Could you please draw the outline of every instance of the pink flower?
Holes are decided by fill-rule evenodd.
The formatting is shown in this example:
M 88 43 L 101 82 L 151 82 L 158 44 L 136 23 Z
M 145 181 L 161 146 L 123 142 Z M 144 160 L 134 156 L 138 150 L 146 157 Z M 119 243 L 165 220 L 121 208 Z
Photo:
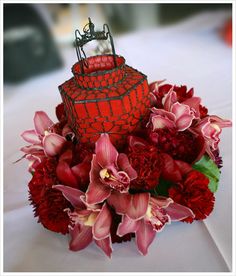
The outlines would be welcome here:
M 86 195 L 86 201 L 90 204 L 94 204 L 102 202 L 110 196 L 112 190 L 116 190 L 122 193 L 127 193 L 129 189 L 131 180 L 135 179 L 137 176 L 137 174 L 130 164 L 127 156 L 122 153 L 120 155 L 110 141 L 109 135 L 104 133 L 97 141 L 95 147 L 95 153 L 93 157 L 91 165 L 90 178 L 90 183 L 87 190 Z
M 212 115 L 214 116 L 208 116 L 199 121 L 194 127 L 190 129 L 192 132 L 197 134 L 200 133 L 202 134 L 205 140 L 206 147 L 206 151 L 213 160 L 215 160 L 215 155 L 214 157 L 213 151 L 217 150 L 220 139 L 219 137 L 221 132 L 222 132 L 222 128 L 227 127 L 231 127 L 233 123 L 229 120 L 224 120 L 218 117 L 219 116 Z
M 164 109 L 160 109 L 155 107 L 151 108 L 152 113 L 149 121 L 148 125 L 151 124 L 154 132 L 157 129 L 168 127 L 166 128 L 175 128 L 179 131 L 183 131 L 187 129 L 192 125 L 193 119 L 199 118 L 199 112 L 200 98 L 194 97 L 187 99 L 181 103 L 178 102 L 176 93 L 172 86 L 168 93 L 162 98 L 162 102 Z
M 25 158 L 31 161 L 30 168 L 31 172 L 36 167 L 38 163 L 40 163 L 45 156 L 51 157 L 57 155 L 61 150 L 66 140 L 64 137 L 56 133 L 54 129 L 54 124 L 45 112 L 39 111 L 35 113 L 34 119 L 34 123 L 35 129 L 31 130 L 24 131 L 21 135 L 23 139 L 31 144 L 20 149 L 25 153 Z M 66 135 L 71 132 L 66 125 L 66 128 L 63 133 Z
M 166 224 L 170 224 L 172 220 L 173 221 L 179 221 L 185 218 L 190 217 L 194 217 L 193 212 L 188 208 L 179 204 L 175 203 L 171 198 L 159 197 L 151 197 L 149 193 L 141 193 L 132 195 L 128 194 L 112 193 L 108 199 L 108 203 L 115 208 L 117 213 L 122 215 L 122 220 L 118 227 L 117 232 L 117 236 L 122 236 L 128 233 L 135 233 L 137 247 L 141 254 L 146 255 L 148 250 L 148 248 L 154 239 L 156 233 L 161 231 Z
M 59 185 L 55 185 L 54 188 L 61 191 L 66 199 L 74 206 L 74 212 L 69 209 L 67 211 L 71 221 L 71 225 L 69 225 L 69 232 L 71 236 L 71 240 L 69 244 L 70 250 L 74 251 L 78 251 L 83 249 L 86 247 L 94 240 L 97 246 L 101 248 L 109 258 L 112 252 L 110 230 L 112 220 L 112 216 L 106 203 L 102 205 L 90 205 L 85 202 L 85 196 L 83 192 L 77 189 L 72 188 L 67 186 Z

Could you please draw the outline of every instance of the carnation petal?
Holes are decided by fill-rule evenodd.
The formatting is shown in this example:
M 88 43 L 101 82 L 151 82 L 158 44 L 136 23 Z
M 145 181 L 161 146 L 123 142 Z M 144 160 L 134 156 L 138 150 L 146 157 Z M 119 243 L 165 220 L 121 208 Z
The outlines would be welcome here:
M 128 216 L 124 215 L 123 214 L 122 219 L 121 223 L 118 226 L 117 231 L 117 235 L 121 237 L 129 233 L 135 233 L 137 230 L 139 226 L 139 221 L 136 221 L 129 218 Z
M 132 219 L 136 220 L 141 218 L 144 217 L 148 207 L 149 197 L 150 199 L 150 194 L 148 193 L 136 193 L 138 194 L 131 195 L 131 199 L 129 205 L 129 207 L 126 212 L 127 216 L 128 216 Z
M 73 229 L 70 229 L 71 239 L 69 246 L 69 249 L 73 251 L 78 251 L 83 249 L 87 247 L 92 241 L 92 228 L 89 226 L 82 226 L 78 224 L 76 224 Z
M 118 155 L 118 158 L 117 163 L 119 168 L 121 168 L 121 170 L 127 173 L 131 181 L 132 180 L 134 179 L 137 178 L 137 173 L 133 168 L 130 163 L 128 158 L 126 154 L 122 153 Z
M 49 129 L 53 124 L 53 123 L 46 113 L 43 111 L 39 111 L 35 113 L 34 120 L 35 129 L 37 133 L 43 136 L 45 131 Z
M 25 141 L 30 143 L 33 144 L 37 144 L 41 143 L 41 142 L 36 132 L 34 131 L 36 130 L 26 130 L 28 131 L 24 131 L 21 135 L 21 136 Z
M 95 240 L 96 245 L 101 248 L 108 257 L 111 258 L 112 251 L 112 247 L 111 238 L 110 236 L 106 238 L 101 240 Z
M 156 234 L 156 233 L 151 225 L 152 224 L 146 223 L 142 220 L 141 219 L 140 224 L 138 229 L 136 232 L 136 243 L 139 251 L 142 255 L 146 255 L 148 251 L 148 248 L 154 239 Z
M 195 216 L 191 209 L 189 208 L 174 202 L 170 204 L 169 205 L 165 210 L 170 217 L 172 221 L 179 221 L 188 217 L 194 218 Z
M 84 195 L 84 193 L 83 192 L 79 190 L 68 186 L 60 185 L 54 185 L 53 188 L 58 190 L 62 192 L 63 196 L 77 209 L 81 209 L 85 208 L 85 206 L 83 202 L 81 201 L 80 197 Z
M 116 163 L 118 155 L 118 153 L 116 149 L 111 142 L 107 133 L 103 133 L 97 141 L 96 143 L 95 150 L 97 162 L 98 162 L 100 166 L 104 168 L 113 164 Z
M 110 212 L 108 208 L 106 203 L 105 203 L 102 208 L 96 219 L 95 223 L 92 230 L 93 230 L 93 233 L 94 239 L 99 240 L 101 240 L 107 238 L 110 234 L 110 229 L 112 221 L 112 217 Z
M 66 140 L 65 139 L 65 138 L 59 135 L 54 133 L 51 133 L 45 136 L 44 135 L 43 141 L 43 145 L 45 152 L 46 155 L 49 156 L 54 156 L 60 153 L 61 150 Z

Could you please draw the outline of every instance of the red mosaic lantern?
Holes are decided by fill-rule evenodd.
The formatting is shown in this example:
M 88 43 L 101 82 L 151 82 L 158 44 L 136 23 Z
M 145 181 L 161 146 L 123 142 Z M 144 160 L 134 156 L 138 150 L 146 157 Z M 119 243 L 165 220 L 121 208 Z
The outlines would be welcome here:
M 117 146 L 121 146 L 125 141 L 127 135 L 140 127 L 142 119 L 149 113 L 150 102 L 148 85 L 146 76 L 135 69 L 125 64 L 124 57 L 116 55 L 111 34 L 107 25 L 103 24 L 103 31 L 95 32 L 93 24 L 89 18 L 89 23 L 85 26 L 83 36 L 77 29 L 75 43 L 79 61 L 72 67 L 73 77 L 61 85 L 59 87 L 69 124 L 76 134 L 80 142 L 88 144 L 94 144 L 99 137 L 101 133 L 108 133 L 112 142 Z M 110 40 L 113 54 L 107 55 L 94 56 L 86 58 L 83 48 L 84 44 L 95 39 L 106 39 L 110 38 Z M 84 58 L 81 57 L 83 52 Z

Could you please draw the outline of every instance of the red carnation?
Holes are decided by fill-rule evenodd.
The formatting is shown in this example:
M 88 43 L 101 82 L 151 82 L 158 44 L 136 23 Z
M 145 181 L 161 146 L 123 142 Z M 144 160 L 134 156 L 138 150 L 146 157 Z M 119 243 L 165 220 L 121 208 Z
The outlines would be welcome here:
M 34 207 L 35 216 L 38 216 L 38 222 L 42 223 L 44 227 L 52 231 L 64 234 L 66 234 L 68 231 L 69 218 L 66 212 L 63 210 L 67 208 L 72 208 L 71 204 L 64 198 L 61 192 L 56 190 L 51 187 L 54 185 L 59 184 L 55 174 L 57 163 L 56 159 L 52 158 L 45 158 L 37 167 L 31 180 L 28 186 L 31 203 Z
M 188 163 L 192 163 L 195 162 L 201 158 L 205 151 L 205 143 L 204 138 L 200 135 L 194 135 L 188 131 L 178 131 L 175 129 L 161 128 L 154 131 L 149 130 L 149 136 L 152 142 L 156 145 L 159 150 L 170 155 L 175 159 L 184 161 Z
M 158 183 L 162 168 L 162 159 L 157 150 L 154 146 L 148 144 L 140 138 L 131 136 L 129 138 L 129 150 L 128 157 L 131 165 L 136 171 L 138 175 L 136 179 L 131 182 L 131 188 L 149 190 L 154 188 Z
M 209 180 L 203 173 L 193 170 L 187 173 L 184 180 L 176 185 L 171 187 L 168 191 L 170 196 L 175 202 L 190 208 L 195 215 L 195 220 L 202 220 L 206 218 L 212 211 L 214 207 L 214 203 L 215 199 L 214 194 L 208 189 Z M 194 218 L 188 218 L 183 221 L 192 223 Z

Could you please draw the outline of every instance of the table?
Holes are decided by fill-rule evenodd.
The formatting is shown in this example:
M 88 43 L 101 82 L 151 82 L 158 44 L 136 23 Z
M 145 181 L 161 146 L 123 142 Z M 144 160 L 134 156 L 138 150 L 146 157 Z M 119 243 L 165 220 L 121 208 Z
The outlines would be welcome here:
M 20 137 L 20 133 L 33 127 L 33 120 L 34 112 L 38 110 L 45 110 L 55 122 L 54 107 L 61 101 L 57 86 L 71 77 L 71 68 L 76 59 L 75 51 L 71 49 L 61 49 L 65 64 L 62 69 L 33 78 L 17 86 L 9 85 L 4 85 L 4 272 L 46 272 L 101 271 L 120 272 L 125 271 L 168 272 L 226 272 L 232 269 L 232 133 L 232 129 L 224 129 L 221 138 L 220 148 L 224 163 L 219 189 L 216 195 L 215 210 L 207 220 L 190 224 L 177 222 L 167 226 L 157 237 L 149 249 L 149 253 L 145 258 L 138 254 L 133 241 L 121 244 L 115 244 L 111 261 L 93 244 L 81 252 L 72 252 L 68 250 L 68 237 L 50 232 L 39 225 L 33 215 L 32 208 L 28 203 L 27 184 L 31 177 L 27 171 L 27 162 L 23 161 L 13 164 L 21 155 L 19 148 L 26 144 Z M 208 107 L 210 114 L 216 114 L 224 118 L 232 119 L 232 50 L 219 37 L 218 30 L 229 14 L 223 11 L 200 14 L 176 25 L 157 28 L 125 35 L 115 38 L 116 52 L 126 57 L 126 63 L 146 74 L 149 82 L 166 78 L 169 83 L 180 85 L 185 83 L 189 88 L 194 87 L 196 95 L 201 97 L 204 104 Z

